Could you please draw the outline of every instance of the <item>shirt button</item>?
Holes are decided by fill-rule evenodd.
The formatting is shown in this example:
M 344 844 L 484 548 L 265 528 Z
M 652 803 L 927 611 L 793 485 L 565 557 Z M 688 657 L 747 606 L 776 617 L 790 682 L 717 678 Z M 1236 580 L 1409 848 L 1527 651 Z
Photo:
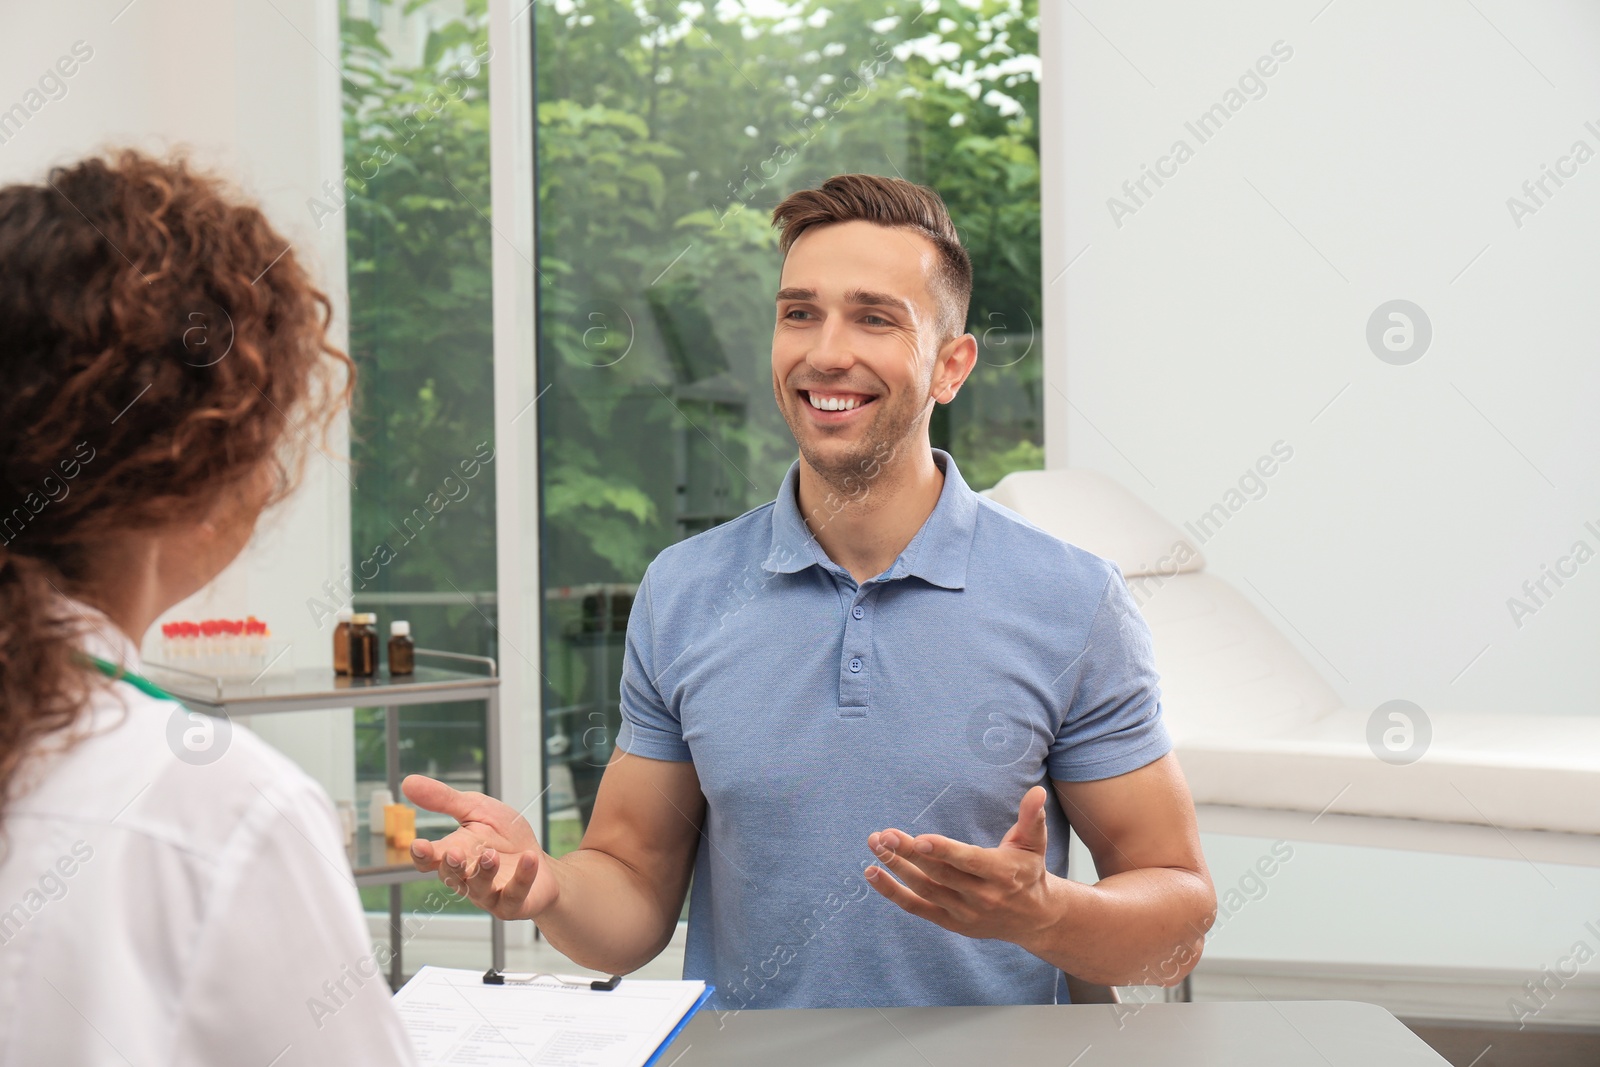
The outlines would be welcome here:
M 863 666 L 860 657 L 850 659 L 849 664 L 849 669 L 853 672 L 859 672 Z
M 852 613 L 853 617 L 858 620 L 864 618 L 864 609 L 858 605 L 853 608 Z

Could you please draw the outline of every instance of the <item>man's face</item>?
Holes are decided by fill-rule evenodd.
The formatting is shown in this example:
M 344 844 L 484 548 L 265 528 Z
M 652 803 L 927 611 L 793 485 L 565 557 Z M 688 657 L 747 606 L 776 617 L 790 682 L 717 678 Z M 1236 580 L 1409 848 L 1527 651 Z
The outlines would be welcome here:
M 791 246 L 781 272 L 772 353 L 775 398 L 808 464 L 833 485 L 882 463 L 909 436 L 920 431 L 924 442 L 931 398 L 948 403 L 966 373 L 954 374 L 939 361 L 941 305 L 932 287 L 939 256 L 933 243 L 913 230 L 853 221 L 809 228 Z M 831 407 L 852 404 L 851 410 L 819 410 L 817 401 Z

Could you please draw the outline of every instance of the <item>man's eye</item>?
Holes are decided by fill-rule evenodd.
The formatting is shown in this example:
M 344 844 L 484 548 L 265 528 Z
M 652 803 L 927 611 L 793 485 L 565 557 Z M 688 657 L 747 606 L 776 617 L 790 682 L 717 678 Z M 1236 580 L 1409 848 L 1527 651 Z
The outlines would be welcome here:
M 889 320 L 877 315 L 866 315 L 862 320 L 870 325 L 879 326 L 888 326 L 893 324 Z
M 793 318 L 797 316 L 807 316 L 811 313 L 803 309 L 792 309 L 785 313 L 785 318 Z

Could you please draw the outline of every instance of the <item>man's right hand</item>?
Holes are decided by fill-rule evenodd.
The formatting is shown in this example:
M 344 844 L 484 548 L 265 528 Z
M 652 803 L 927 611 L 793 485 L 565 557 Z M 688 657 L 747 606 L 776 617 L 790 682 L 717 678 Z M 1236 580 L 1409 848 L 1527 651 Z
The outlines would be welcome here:
M 462 826 L 436 842 L 417 838 L 410 848 L 416 870 L 436 873 L 446 886 L 467 896 L 474 904 L 502 920 L 533 919 L 554 904 L 560 892 L 553 861 L 542 849 L 530 824 L 516 811 L 500 801 L 477 792 L 462 792 L 427 776 L 410 775 L 401 783 L 402 793 L 420 808 L 454 817 Z

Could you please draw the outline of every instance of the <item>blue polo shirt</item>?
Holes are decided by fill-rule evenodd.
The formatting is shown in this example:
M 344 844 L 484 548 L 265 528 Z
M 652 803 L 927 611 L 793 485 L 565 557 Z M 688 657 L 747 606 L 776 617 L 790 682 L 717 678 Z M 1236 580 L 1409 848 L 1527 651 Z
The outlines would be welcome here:
M 1068 1000 L 1059 970 L 1008 941 L 970 939 L 905 912 L 873 891 L 862 872 L 874 862 L 866 836 L 888 826 L 994 847 L 1014 822 L 1023 793 L 1036 784 L 1109 778 L 1143 767 L 1169 751 L 1149 633 L 1116 565 L 1060 540 L 968 487 L 947 452 L 932 450 L 945 479 L 936 507 L 889 569 L 860 585 L 819 547 L 797 508 L 798 460 L 790 467 L 776 501 L 665 549 L 647 568 L 628 622 L 618 745 L 635 756 L 694 763 L 708 805 L 692 883 L 684 975 L 716 984 L 718 1009 L 1051 1003 Z M 1068 826 L 1053 794 L 1047 806 L 1050 871 L 1065 874 Z

